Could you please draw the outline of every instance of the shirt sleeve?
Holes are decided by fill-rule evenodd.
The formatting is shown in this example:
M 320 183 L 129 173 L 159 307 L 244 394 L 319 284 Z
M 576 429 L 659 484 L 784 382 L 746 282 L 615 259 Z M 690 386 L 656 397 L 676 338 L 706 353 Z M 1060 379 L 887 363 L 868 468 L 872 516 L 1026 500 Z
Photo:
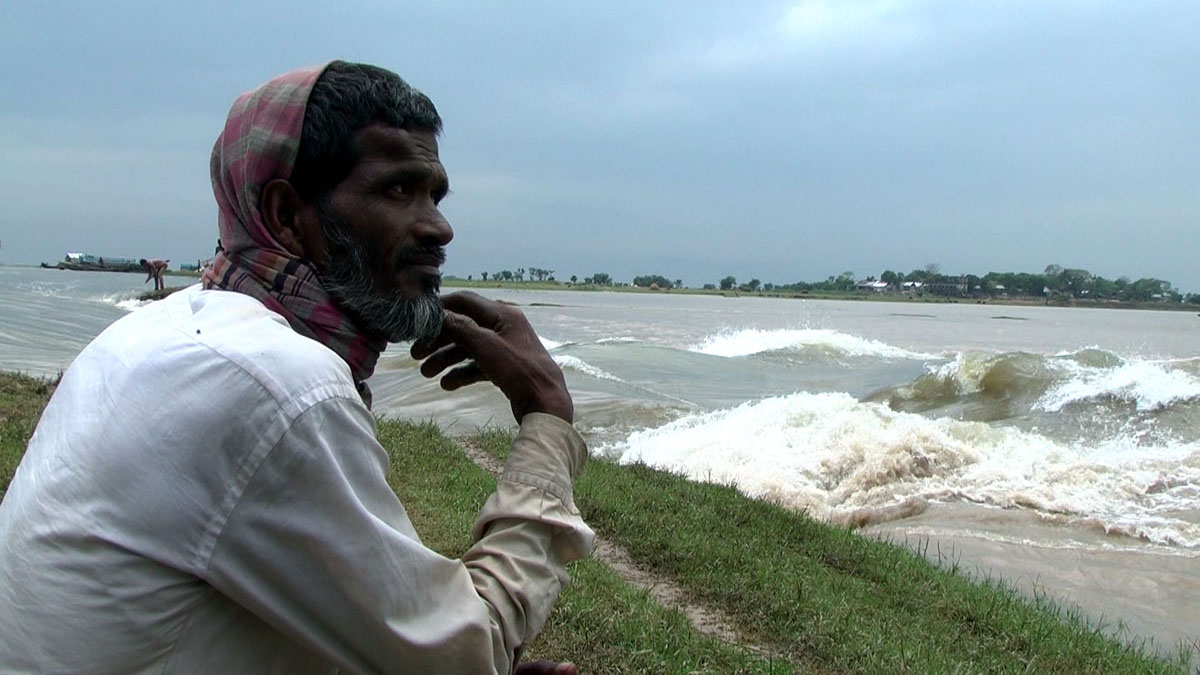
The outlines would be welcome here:
M 586 460 L 585 444 L 569 424 L 548 414 L 530 414 L 523 420 L 498 487 L 482 509 L 473 530 L 475 542 L 460 561 L 447 558 L 421 545 L 402 505 L 386 483 L 387 456 L 375 438 L 374 420 L 363 406 L 340 398 L 317 404 L 300 415 L 256 469 L 221 527 L 204 575 L 214 587 L 285 634 L 344 669 L 360 672 L 512 672 L 523 648 L 538 634 L 567 579 L 564 564 L 589 554 L 595 537 L 574 506 L 571 485 Z

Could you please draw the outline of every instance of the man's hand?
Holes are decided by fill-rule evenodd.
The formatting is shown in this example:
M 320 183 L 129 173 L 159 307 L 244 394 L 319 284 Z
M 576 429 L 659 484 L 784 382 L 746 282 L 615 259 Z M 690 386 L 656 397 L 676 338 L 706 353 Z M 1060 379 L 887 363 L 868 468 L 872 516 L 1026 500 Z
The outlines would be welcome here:
M 446 311 L 440 335 L 432 341 L 414 343 L 410 354 L 417 360 L 425 359 L 420 368 L 422 375 L 432 378 L 451 366 L 467 361 L 441 377 L 441 386 L 449 391 L 481 381 L 492 381 L 509 400 L 518 424 L 528 412 L 544 412 L 573 423 L 573 405 L 561 370 L 545 349 L 523 314 L 515 308 L 490 300 L 471 292 L 460 292 L 443 296 L 442 303 Z
M 569 662 L 556 662 L 544 661 L 527 662 L 519 664 L 515 670 L 515 675 L 578 675 L 578 670 L 576 666 Z

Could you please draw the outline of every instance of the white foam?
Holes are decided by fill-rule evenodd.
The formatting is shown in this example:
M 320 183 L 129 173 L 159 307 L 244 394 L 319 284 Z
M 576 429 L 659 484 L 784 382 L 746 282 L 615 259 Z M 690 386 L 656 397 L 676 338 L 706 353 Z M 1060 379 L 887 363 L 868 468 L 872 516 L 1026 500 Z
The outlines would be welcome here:
M 629 343 L 638 343 L 643 342 L 639 339 L 631 336 L 619 336 L 615 337 L 610 337 L 602 338 L 596 341 L 597 344 L 622 343 L 622 344 Z
M 551 351 L 558 348 L 562 347 L 565 343 L 556 341 L 543 337 L 539 335 L 538 337 L 540 342 L 547 351 Z
M 925 360 L 939 358 L 935 355 L 914 352 L 889 345 L 885 343 L 827 329 L 779 329 L 773 330 L 743 329 L 735 331 L 725 331 L 708 337 L 701 343 L 691 348 L 691 351 L 722 357 L 741 357 L 767 352 L 810 347 L 824 349 L 849 356 L 867 356 L 885 358 Z
M 1037 434 L 979 423 L 937 419 L 893 411 L 885 405 L 860 402 L 842 393 L 800 393 L 748 403 L 730 409 L 684 417 L 661 427 L 635 432 L 621 442 L 597 450 L 624 463 L 639 462 L 680 473 L 696 480 L 733 484 L 748 495 L 768 499 L 828 520 L 845 521 L 847 514 L 873 509 L 882 512 L 913 500 L 967 501 L 1009 508 L 1023 508 L 1163 544 L 1200 548 L 1200 525 L 1173 517 L 1174 512 L 1200 510 L 1200 444 L 1145 448 L 1128 441 L 1113 441 L 1110 448 L 1067 447 Z
M 113 300 L 106 299 L 105 301 L 115 305 L 117 307 L 126 311 L 130 312 L 150 304 L 154 301 L 152 300 L 141 300 L 134 298 L 127 298 L 129 299 Z
M 1050 412 L 1057 412 L 1069 404 L 1107 397 L 1111 397 L 1133 402 L 1139 411 L 1150 411 L 1164 409 L 1174 403 L 1200 398 L 1200 379 L 1182 370 L 1167 367 L 1166 362 L 1131 360 L 1111 368 L 1076 367 L 1070 378 L 1045 393 L 1036 404 L 1036 408 Z
M 619 382 L 623 382 L 622 379 L 602 369 L 592 365 L 574 356 L 568 355 L 554 355 L 552 358 L 561 368 L 575 370 L 596 378 Z

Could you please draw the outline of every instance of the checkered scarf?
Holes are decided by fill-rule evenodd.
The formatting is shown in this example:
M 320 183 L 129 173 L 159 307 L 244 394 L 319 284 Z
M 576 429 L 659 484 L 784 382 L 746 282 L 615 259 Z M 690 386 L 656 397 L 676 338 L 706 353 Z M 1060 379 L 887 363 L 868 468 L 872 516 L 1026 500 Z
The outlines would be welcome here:
M 364 381 L 370 377 L 387 341 L 359 329 L 324 290 L 311 263 L 288 252 L 276 241 L 263 221 L 259 206 L 261 188 L 272 179 L 288 179 L 298 152 L 306 103 L 313 86 L 328 64 L 287 72 L 238 97 L 230 110 L 225 127 L 214 146 L 210 167 L 213 189 L 219 209 L 220 245 L 214 261 L 203 275 L 203 287 L 240 292 L 260 300 L 267 308 L 285 317 L 294 331 L 322 343 L 339 355 L 348 365 L 365 403 L 370 407 L 370 392 Z

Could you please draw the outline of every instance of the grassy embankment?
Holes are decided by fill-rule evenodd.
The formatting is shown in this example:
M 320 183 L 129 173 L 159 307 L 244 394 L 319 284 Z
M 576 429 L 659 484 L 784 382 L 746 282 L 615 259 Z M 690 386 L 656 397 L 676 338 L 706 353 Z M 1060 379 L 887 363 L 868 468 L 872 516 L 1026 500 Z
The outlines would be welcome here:
M 763 502 L 746 499 L 731 488 L 691 483 L 663 472 L 592 461 L 577 487 L 577 502 L 597 532 L 625 546 L 638 563 L 673 579 L 694 601 L 723 608 L 746 637 L 775 651 L 766 657 L 694 632 L 685 618 L 654 603 L 646 593 L 631 588 L 607 567 L 593 559 L 573 564 L 572 581 L 528 657 L 574 659 L 586 673 L 889 672 L 1180 672 L 1186 665 L 1152 659 L 1108 639 L 1075 618 L 1040 602 L 1037 607 L 995 584 L 975 585 L 960 575 L 932 567 L 906 550 L 865 539 Z M 399 494 L 427 545 L 449 556 L 459 555 L 469 544 L 468 532 L 479 507 L 495 483 L 434 426 L 382 421 L 379 435 L 393 462 L 387 480 Z M 50 390 L 49 385 L 21 376 L 0 373 L 0 477 L 5 488 Z M 479 433 L 471 442 L 502 457 L 510 440 L 506 432 Z
M 0 372 L 0 499 L 6 491 L 42 410 L 49 399 L 53 389 L 52 385 L 45 381 L 11 373 Z

